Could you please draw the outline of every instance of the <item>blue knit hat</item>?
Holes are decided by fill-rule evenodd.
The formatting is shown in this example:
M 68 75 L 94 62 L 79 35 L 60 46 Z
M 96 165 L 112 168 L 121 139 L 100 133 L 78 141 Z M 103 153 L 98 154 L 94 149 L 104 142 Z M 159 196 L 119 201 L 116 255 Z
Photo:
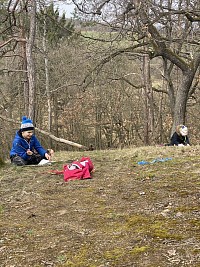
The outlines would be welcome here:
M 22 117 L 21 130 L 21 131 L 25 131 L 34 130 L 34 128 L 32 120 L 27 118 L 24 116 Z

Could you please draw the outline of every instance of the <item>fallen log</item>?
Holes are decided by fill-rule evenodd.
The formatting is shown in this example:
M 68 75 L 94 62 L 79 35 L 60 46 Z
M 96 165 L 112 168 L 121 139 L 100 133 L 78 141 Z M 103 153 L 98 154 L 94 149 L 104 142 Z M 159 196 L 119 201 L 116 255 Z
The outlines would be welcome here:
M 50 133 L 40 129 L 36 127 L 35 126 L 35 130 L 45 135 L 46 136 L 50 137 L 51 139 L 61 143 L 63 143 L 76 147 L 86 150 L 87 150 L 89 149 L 85 146 L 68 140 L 61 138 L 57 137 Z M 15 124 L 19 124 L 21 123 L 20 121 L 16 121 L 12 119 L 5 117 L 1 115 L 0 114 L 0 118 L 9 122 L 11 122 Z

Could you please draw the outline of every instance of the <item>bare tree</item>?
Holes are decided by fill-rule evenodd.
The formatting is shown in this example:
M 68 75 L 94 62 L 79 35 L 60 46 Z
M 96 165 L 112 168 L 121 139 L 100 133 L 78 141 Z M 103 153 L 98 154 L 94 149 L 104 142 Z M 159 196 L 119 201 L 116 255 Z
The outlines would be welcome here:
M 34 112 L 35 108 L 35 74 L 33 53 L 33 49 L 35 37 L 36 27 L 36 1 L 21 1 L 9 1 L 7 8 L 7 13 L 5 13 L 4 18 L 5 23 L 2 29 L 2 33 L 4 34 L 4 40 L 1 44 L 1 57 L 10 57 L 14 58 L 17 56 L 23 58 L 21 67 L 15 70 L 7 69 L 8 72 L 12 71 L 17 72 L 21 71 L 21 68 L 24 74 L 23 80 L 24 86 L 24 104 L 26 114 L 35 121 L 35 116 Z M 17 48 L 21 47 L 21 49 Z
M 167 65 L 165 69 L 166 79 L 169 83 L 169 92 L 171 103 L 173 121 L 172 130 L 173 132 L 176 125 L 185 122 L 187 100 L 200 62 L 200 56 L 198 48 L 198 24 L 200 19 L 199 2 L 195 0 L 191 1 L 148 1 L 143 1 L 139 0 L 135 1 L 115 1 L 113 0 L 100 2 L 95 0 L 81 2 L 74 0 L 72 1 L 76 6 L 78 11 L 85 15 L 85 19 L 98 23 L 108 31 L 112 31 L 115 33 L 109 41 L 112 43 L 122 38 L 127 41 L 124 49 L 116 50 L 116 47 L 110 50 L 110 54 L 105 57 L 98 66 L 93 69 L 96 73 L 112 58 L 116 57 L 121 53 L 133 53 L 141 54 L 148 53 L 151 60 L 157 57 L 161 57 Z M 177 84 L 171 70 L 175 66 L 181 71 L 181 83 Z M 177 91 L 172 90 L 176 83 Z M 98 41 L 107 41 L 102 38 Z M 144 47 L 149 47 L 148 52 Z

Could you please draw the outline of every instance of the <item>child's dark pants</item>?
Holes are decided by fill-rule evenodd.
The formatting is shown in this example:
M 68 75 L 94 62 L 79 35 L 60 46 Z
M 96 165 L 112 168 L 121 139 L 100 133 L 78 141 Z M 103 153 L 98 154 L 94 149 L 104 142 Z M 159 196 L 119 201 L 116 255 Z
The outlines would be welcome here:
M 36 165 L 41 161 L 43 157 L 39 154 L 35 154 L 31 155 L 29 159 L 26 162 L 24 159 L 17 155 L 13 155 L 10 159 L 11 159 L 11 163 L 18 166 L 31 165 Z

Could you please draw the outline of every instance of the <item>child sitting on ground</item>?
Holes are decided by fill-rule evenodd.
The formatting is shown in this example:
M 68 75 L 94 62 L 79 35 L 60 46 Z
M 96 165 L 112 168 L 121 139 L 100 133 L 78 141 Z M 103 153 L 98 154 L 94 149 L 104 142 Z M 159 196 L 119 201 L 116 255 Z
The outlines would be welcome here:
M 12 163 L 18 166 L 29 165 L 38 164 L 42 159 L 46 159 L 47 162 L 51 161 L 51 158 L 53 154 L 54 153 L 52 149 L 46 150 L 40 145 L 40 143 L 34 134 L 34 128 L 33 124 L 31 120 L 25 117 L 22 117 L 22 121 L 20 130 L 17 131 L 13 141 L 12 146 L 10 153 L 11 164 Z
M 187 135 L 188 135 L 188 128 L 186 126 L 182 125 L 178 125 L 176 128 L 176 130 L 172 136 L 171 139 L 170 145 L 173 146 L 189 146 L 190 144 L 189 139 Z

